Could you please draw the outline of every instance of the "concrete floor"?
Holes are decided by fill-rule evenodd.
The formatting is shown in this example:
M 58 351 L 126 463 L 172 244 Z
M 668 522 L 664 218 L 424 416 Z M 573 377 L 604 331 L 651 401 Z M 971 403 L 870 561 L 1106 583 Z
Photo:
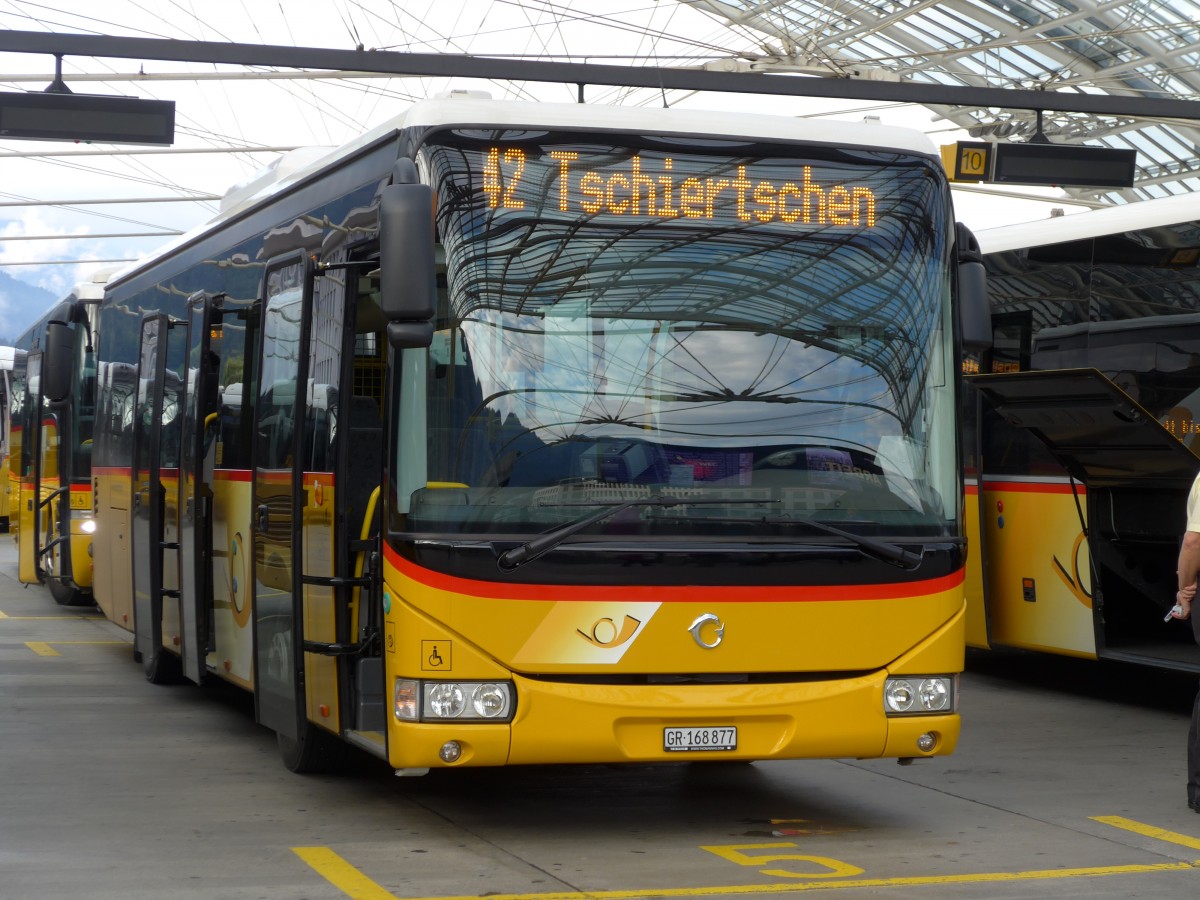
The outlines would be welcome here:
M 351 775 L 312 777 L 292 775 L 278 761 L 273 734 L 255 724 L 248 696 L 222 685 L 153 687 L 132 660 L 130 636 L 90 610 L 59 608 L 44 589 L 17 584 L 13 543 L 0 536 L 0 900 L 216 898 L 431 898 L 495 896 L 572 900 L 836 893 L 841 898 L 1195 897 L 1200 894 L 1200 819 L 1184 800 L 1185 737 L 1195 680 L 1068 660 L 973 655 L 963 682 L 964 733 L 955 756 L 905 768 L 890 761 L 840 760 L 784 763 L 465 770 L 403 780 L 366 756 Z

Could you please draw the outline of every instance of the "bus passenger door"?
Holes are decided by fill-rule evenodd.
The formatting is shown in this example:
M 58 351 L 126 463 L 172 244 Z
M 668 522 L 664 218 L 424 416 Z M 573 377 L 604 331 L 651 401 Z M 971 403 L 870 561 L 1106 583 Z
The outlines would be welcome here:
M 70 418 L 60 404 L 50 405 L 43 396 L 39 398 L 38 455 L 35 464 L 35 483 L 33 495 L 38 501 L 37 524 L 35 535 L 36 568 L 39 579 L 48 583 L 53 597 L 60 603 L 65 602 L 65 595 L 59 588 L 58 579 L 70 574 L 70 543 L 69 520 L 70 483 L 65 457 L 70 451 Z
M 206 656 L 214 649 L 212 570 L 213 562 L 213 478 L 219 410 L 219 359 L 213 343 L 219 342 L 222 326 L 222 297 L 198 294 L 189 299 L 188 310 L 187 374 L 180 444 L 179 492 L 179 587 L 180 645 L 183 674 L 191 681 L 200 683 L 205 673 Z
M 42 410 L 40 384 L 42 354 L 36 350 L 27 355 L 20 428 L 21 434 L 20 461 L 20 507 L 18 514 L 19 578 L 25 584 L 41 583 L 41 572 L 38 548 L 41 531 L 41 501 L 38 475 L 41 465 Z
M 170 324 L 166 314 L 150 314 L 143 319 L 139 353 L 138 384 L 135 409 L 131 525 L 135 637 L 135 654 L 141 660 L 148 679 L 155 682 L 168 680 L 163 651 L 163 608 L 164 580 L 163 547 L 166 529 L 166 493 L 163 483 L 162 459 L 167 416 L 171 414 L 170 403 L 174 403 L 176 418 L 178 398 L 165 398 L 167 342 Z
M 30 545 L 32 557 L 31 583 L 48 582 L 52 595 L 59 604 L 67 602 L 69 592 L 63 593 L 56 579 L 69 574 L 70 546 L 69 519 L 70 479 L 63 466 L 70 444 L 70 417 L 61 403 L 50 404 L 44 394 L 44 383 L 40 375 L 47 361 L 45 355 L 38 353 L 30 370 L 39 376 L 29 382 L 30 390 L 37 392 L 30 399 L 34 416 L 32 431 L 35 437 L 32 459 L 32 480 L 30 496 L 33 514 Z
M 1055 506 L 1018 496 L 1011 499 L 989 527 L 1008 536 L 1008 555 L 999 558 L 994 541 L 988 563 L 997 596 L 1006 582 L 1009 587 L 1008 620 L 992 630 L 1008 646 L 1094 656 L 1195 672 L 1200 670 L 1200 654 L 1189 628 L 1172 628 L 1163 620 L 1174 601 L 1179 534 L 1186 518 L 1186 499 L 1200 458 L 1122 388 L 1098 370 L 1081 368 L 989 374 L 970 378 L 1008 425 L 1028 431 L 1078 483 L 1086 485 L 1086 496 L 1038 494 L 1055 502 Z
M 302 483 L 298 476 L 307 380 L 307 347 L 312 288 L 311 262 L 301 252 L 270 261 L 264 276 L 261 359 L 254 413 L 253 480 L 253 591 L 255 692 L 257 721 L 276 731 L 280 738 L 298 742 L 306 725 L 302 677 L 303 643 L 298 567 Z

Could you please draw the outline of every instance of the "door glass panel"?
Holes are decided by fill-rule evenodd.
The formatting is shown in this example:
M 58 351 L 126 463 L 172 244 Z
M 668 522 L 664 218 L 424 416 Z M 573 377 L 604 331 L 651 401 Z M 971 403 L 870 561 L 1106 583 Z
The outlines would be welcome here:
M 145 319 L 142 328 L 134 428 L 134 461 L 131 524 L 135 634 L 136 650 L 145 657 L 157 652 L 161 644 L 161 554 L 161 492 L 158 450 L 161 418 L 163 413 L 160 332 L 164 322 L 156 317 Z
M 52 577 L 63 575 L 63 561 L 65 550 L 58 541 L 61 531 L 62 504 L 67 499 L 60 491 L 64 484 L 60 467 L 60 425 L 58 413 L 43 408 L 40 421 L 40 470 L 41 481 L 38 492 L 43 505 L 39 514 L 40 541 L 39 545 L 42 556 L 39 564 L 43 572 Z
M 209 297 L 198 297 L 189 306 L 189 340 L 180 446 L 179 521 L 181 651 L 185 676 L 198 683 L 203 676 L 212 633 L 211 568 L 213 564 L 211 506 L 217 423 L 216 381 L 219 359 L 211 347 L 214 340 Z
M 40 496 L 37 487 L 36 467 L 40 414 L 40 381 L 41 353 L 32 353 L 27 358 L 27 369 L 25 374 L 19 423 L 20 431 L 19 445 L 13 450 L 19 454 L 20 509 L 18 522 L 19 542 L 19 573 L 22 583 L 37 583 L 39 579 L 37 567 L 37 545 L 40 534 L 39 509 Z
M 268 272 L 263 327 L 263 350 L 255 415 L 254 480 L 254 612 L 256 623 L 257 704 L 259 721 L 287 737 L 297 737 L 298 715 L 296 677 L 301 637 L 297 632 L 293 534 L 299 405 L 298 396 L 303 376 L 302 355 L 303 319 L 305 308 L 303 265 L 299 262 Z

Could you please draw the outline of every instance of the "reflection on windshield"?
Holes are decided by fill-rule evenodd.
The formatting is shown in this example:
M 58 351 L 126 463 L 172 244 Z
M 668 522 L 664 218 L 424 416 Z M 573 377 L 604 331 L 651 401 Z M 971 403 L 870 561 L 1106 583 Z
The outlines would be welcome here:
M 431 349 L 405 352 L 400 374 L 401 431 L 396 500 L 410 530 L 523 534 L 580 517 L 576 503 L 610 505 L 646 497 L 696 498 L 695 506 L 636 504 L 596 526 L 596 532 L 664 535 L 795 534 L 767 523 L 753 501 L 768 503 L 774 517 L 816 517 L 889 533 L 943 534 L 953 525 L 957 503 L 947 318 L 946 201 L 926 162 L 867 150 L 791 159 L 755 146 L 694 155 L 645 145 L 623 148 L 542 134 L 530 142 L 506 135 L 455 135 L 423 153 L 440 201 L 438 227 L 446 254 L 446 284 Z M 674 218 L 661 214 L 666 197 L 672 198 Z M 679 212 L 689 195 L 695 215 Z

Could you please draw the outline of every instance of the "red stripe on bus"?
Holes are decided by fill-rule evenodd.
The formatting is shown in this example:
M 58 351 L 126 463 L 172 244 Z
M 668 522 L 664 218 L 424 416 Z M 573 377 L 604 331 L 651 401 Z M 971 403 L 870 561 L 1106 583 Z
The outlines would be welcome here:
M 214 478 L 218 480 L 245 482 L 251 481 L 251 474 L 250 470 L 230 469 L 215 469 Z M 107 467 L 93 467 L 93 475 L 116 476 L 132 476 L 132 467 L 105 466 Z M 177 475 L 177 469 L 162 469 L 162 474 Z
M 984 481 L 983 490 L 994 491 L 1002 491 L 1018 493 L 1041 493 L 1072 494 L 1072 485 L 1068 482 L 1034 482 L 1012 481 Z M 1075 483 L 1075 491 L 1081 495 L 1086 494 L 1086 487 L 1081 483 Z
M 649 585 L 588 586 L 545 584 L 516 584 L 459 578 L 421 567 L 401 557 L 392 547 L 385 545 L 384 552 L 388 562 L 406 576 L 431 588 L 482 598 L 570 602 L 576 601 L 697 602 L 808 602 L 910 599 L 947 591 L 960 587 L 964 582 L 964 569 L 942 577 L 910 582 L 884 584 L 775 586 L 752 585 L 715 587 L 688 585 L 671 586 Z

